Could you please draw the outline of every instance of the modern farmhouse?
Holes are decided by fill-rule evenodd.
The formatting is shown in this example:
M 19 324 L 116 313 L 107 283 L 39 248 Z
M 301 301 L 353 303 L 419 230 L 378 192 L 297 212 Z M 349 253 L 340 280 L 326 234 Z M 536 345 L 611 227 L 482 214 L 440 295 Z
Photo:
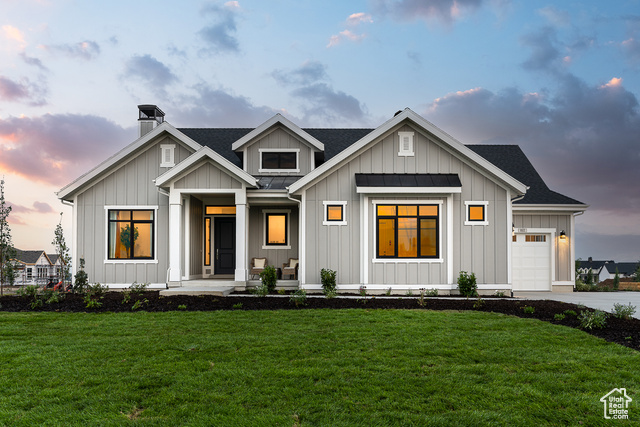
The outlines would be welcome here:
M 326 267 L 337 271 L 338 290 L 353 291 L 364 285 L 371 291 L 435 288 L 444 294 L 456 291 L 459 271 L 476 273 L 479 291 L 511 290 L 571 291 L 575 283 L 574 217 L 587 209 L 587 205 L 550 190 L 517 145 L 464 145 L 408 108 L 375 129 L 302 129 L 279 113 L 256 128 L 176 128 L 164 120 L 164 114 L 156 105 L 139 105 L 139 139 L 59 191 L 57 197 L 73 206 L 73 268 L 83 257 L 90 280 L 119 288 L 137 282 L 161 288 L 183 286 L 206 279 L 223 280 L 242 290 L 250 283 L 252 269 L 265 262 L 289 272 L 292 284 L 311 291 L 320 289 L 320 270 Z

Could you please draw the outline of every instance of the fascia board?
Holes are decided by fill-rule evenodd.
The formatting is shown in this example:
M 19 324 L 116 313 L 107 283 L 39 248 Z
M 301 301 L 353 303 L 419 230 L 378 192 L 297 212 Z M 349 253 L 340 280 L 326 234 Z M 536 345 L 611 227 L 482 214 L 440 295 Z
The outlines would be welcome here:
M 232 150 L 235 151 L 241 148 L 255 138 L 275 125 L 280 124 L 286 127 L 292 132 L 315 148 L 320 151 L 324 151 L 324 144 L 306 132 L 298 126 L 279 113 L 274 116 L 232 144 Z
M 101 174 L 115 164 L 117 164 L 134 152 L 164 132 L 168 133 L 191 148 L 195 151 L 199 150 L 202 146 L 187 136 L 165 121 L 151 131 L 144 135 L 103 162 L 60 190 L 56 193 L 59 199 L 65 200 L 75 191 L 89 182 Z
M 357 193 L 370 194 L 391 194 L 389 193 L 397 194 L 401 193 L 412 194 L 459 194 L 463 191 L 461 187 L 357 187 Z
M 406 119 L 413 121 L 416 125 L 431 133 L 440 139 L 467 158 L 477 164 L 520 193 L 525 194 L 528 187 L 492 164 L 457 140 L 428 121 L 407 107 L 404 111 L 387 121 L 364 137 L 341 152 L 290 186 L 289 190 L 291 194 L 295 193 L 302 189 L 337 165 L 344 161 Z
M 515 212 L 520 212 L 524 211 L 537 212 L 582 212 L 586 211 L 589 205 L 581 204 L 571 205 L 537 204 L 513 204 L 511 209 Z
M 206 156 L 217 164 L 221 166 L 234 176 L 251 186 L 257 186 L 257 182 L 255 178 L 232 163 L 210 148 L 205 146 L 201 148 L 193 154 L 168 171 L 156 178 L 155 183 L 158 187 L 164 186 L 170 181 L 176 178 Z

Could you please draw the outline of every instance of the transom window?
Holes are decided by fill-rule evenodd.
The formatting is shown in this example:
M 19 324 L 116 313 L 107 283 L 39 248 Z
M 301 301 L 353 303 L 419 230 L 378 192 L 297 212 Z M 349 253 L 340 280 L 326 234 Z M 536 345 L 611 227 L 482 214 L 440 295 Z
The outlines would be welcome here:
M 206 206 L 205 209 L 205 214 L 208 215 L 219 215 L 223 214 L 227 215 L 235 215 L 236 213 L 236 206 Z
M 546 242 L 546 235 L 525 235 L 525 242 Z
M 377 258 L 439 258 L 438 230 L 439 224 L 439 205 L 377 205 L 376 219 L 377 223 Z
M 153 249 L 154 223 L 154 210 L 108 210 L 108 259 L 150 259 L 154 258 Z

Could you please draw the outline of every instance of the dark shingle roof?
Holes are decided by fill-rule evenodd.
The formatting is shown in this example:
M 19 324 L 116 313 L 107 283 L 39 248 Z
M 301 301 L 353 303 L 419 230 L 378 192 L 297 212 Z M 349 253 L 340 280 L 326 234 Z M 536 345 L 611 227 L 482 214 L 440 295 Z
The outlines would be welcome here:
M 517 204 L 584 204 L 579 201 L 550 190 L 518 145 L 468 145 L 466 146 L 517 180 L 530 187 L 523 199 L 515 202 Z M 252 128 L 179 128 L 180 131 L 198 143 L 209 147 L 237 166 L 242 168 L 242 161 L 240 155 L 231 149 L 233 143 L 253 130 Z M 325 161 L 330 159 L 371 132 L 374 129 L 360 129 L 352 128 L 334 129 L 306 128 L 302 129 L 324 144 L 325 149 L 324 156 Z M 265 182 L 272 189 L 278 188 L 280 184 L 270 184 Z
M 529 187 L 524 198 L 513 203 L 516 204 L 584 204 L 576 200 L 553 191 L 549 189 L 524 153 L 518 145 L 466 145 L 472 150 L 511 176 Z
M 636 262 L 620 262 L 615 264 L 615 268 L 611 271 L 607 266 L 607 270 L 610 272 L 615 272 L 616 267 L 617 269 L 619 274 L 627 276 L 630 276 L 634 274 L 638 267 L 638 263 Z
M 44 252 L 43 250 L 22 250 L 16 249 L 16 259 L 23 262 L 27 264 L 33 264 L 37 262 L 37 261 Z
M 356 185 L 360 187 L 461 187 L 461 183 L 457 174 L 361 174 L 357 173 L 355 176 Z

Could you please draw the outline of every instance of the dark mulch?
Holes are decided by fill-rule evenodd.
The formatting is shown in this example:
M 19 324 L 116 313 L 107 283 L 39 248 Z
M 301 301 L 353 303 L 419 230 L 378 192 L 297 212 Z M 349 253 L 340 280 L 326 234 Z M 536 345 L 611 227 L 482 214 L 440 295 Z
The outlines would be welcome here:
M 120 292 L 107 292 L 98 308 L 87 308 L 82 296 L 68 293 L 62 301 L 31 308 L 31 298 L 20 296 L 0 296 L 0 310 L 10 312 L 34 311 L 77 312 L 131 312 L 136 301 L 140 301 L 137 310 L 160 312 L 182 310 L 191 311 L 246 310 L 315 309 L 324 308 L 347 309 L 417 309 L 440 310 L 474 310 L 501 313 L 520 317 L 536 319 L 575 328 L 581 327 L 576 315 L 564 313 L 568 310 L 573 310 L 578 314 L 583 310 L 590 310 L 573 304 L 544 300 L 494 299 L 484 299 L 480 305 L 476 299 L 454 298 L 424 298 L 424 305 L 420 305 L 417 298 L 395 298 L 367 297 L 366 300 L 353 298 L 307 298 L 306 305 L 296 306 L 288 297 L 277 296 L 259 297 L 233 296 L 221 297 L 208 295 L 202 296 L 160 296 L 158 291 L 147 291 L 140 295 L 133 295 L 129 303 L 123 303 L 124 294 Z M 640 351 L 640 319 L 619 319 L 609 315 L 605 328 L 586 331 L 593 335 L 618 344 Z M 555 320 L 554 316 L 559 313 L 566 314 L 563 320 Z M 534 313 L 525 313 L 525 306 L 534 307 Z

